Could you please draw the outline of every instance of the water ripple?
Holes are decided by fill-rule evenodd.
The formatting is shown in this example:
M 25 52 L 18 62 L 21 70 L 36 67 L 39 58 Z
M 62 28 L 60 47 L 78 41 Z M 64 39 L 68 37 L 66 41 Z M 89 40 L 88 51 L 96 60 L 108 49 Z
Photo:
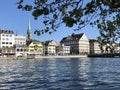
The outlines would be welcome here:
M 120 88 L 120 62 L 119 58 L 77 58 L 73 59 L 59 59 L 51 60 L 47 59 L 41 60 L 0 60 L 0 90 L 12 90 L 10 89 L 21 90 L 119 90 Z

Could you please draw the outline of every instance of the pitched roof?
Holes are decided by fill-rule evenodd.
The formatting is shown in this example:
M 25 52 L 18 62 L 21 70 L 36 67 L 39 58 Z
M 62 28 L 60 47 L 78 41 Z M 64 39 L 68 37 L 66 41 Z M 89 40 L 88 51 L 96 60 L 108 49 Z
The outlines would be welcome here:
M 65 37 L 59 42 L 61 43 L 65 41 L 74 40 L 78 40 L 82 37 L 84 33 L 78 34 L 74 34 L 74 32 L 71 36 Z
M 9 34 L 13 34 L 15 33 L 11 30 L 0 30 L 0 35 L 2 33 Z
M 55 42 L 55 46 L 59 46 L 59 45 L 56 41 L 52 40 L 49 40 L 44 42 L 45 46 L 48 46 L 52 41 Z
M 54 41 L 52 40 L 47 40 L 49 41 L 45 41 L 45 45 L 48 46 L 50 42 Z
M 41 43 L 41 42 L 37 40 L 33 40 L 31 39 L 26 41 L 26 45 L 29 45 L 33 42 L 37 42 Z
M 90 39 L 89 42 L 100 42 L 98 40 L 94 39 Z

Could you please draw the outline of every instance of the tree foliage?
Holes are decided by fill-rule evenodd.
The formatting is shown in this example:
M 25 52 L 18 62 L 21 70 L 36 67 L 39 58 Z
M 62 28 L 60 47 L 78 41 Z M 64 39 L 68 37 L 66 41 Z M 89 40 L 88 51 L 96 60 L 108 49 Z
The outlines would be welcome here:
M 18 9 L 22 9 L 23 10 L 32 12 L 32 14 L 36 20 L 40 17 L 44 18 L 43 24 L 44 23 L 46 27 L 44 29 L 40 30 L 35 30 L 35 34 L 39 35 L 45 33 L 50 33 L 50 34 L 55 31 L 56 31 L 58 27 L 60 27 L 63 22 L 67 27 L 71 27 L 75 26 L 77 27 L 73 30 L 79 30 L 84 27 L 88 25 L 88 24 L 93 25 L 91 26 L 97 25 L 98 29 L 101 29 L 100 34 L 105 37 L 107 37 L 103 35 L 103 33 L 104 29 L 109 31 L 104 31 L 106 32 L 110 35 L 107 36 L 109 36 L 113 35 L 109 33 L 112 33 L 118 29 L 119 29 L 120 25 L 120 0 L 38 0 L 30 1 L 33 3 L 25 3 L 25 0 L 19 0 L 19 2 L 17 2 L 18 6 Z M 118 27 L 116 30 L 116 26 Z M 116 24 L 113 24 L 114 23 Z
M 98 28 L 100 29 L 100 37 L 99 35 L 98 39 L 100 43 L 101 48 L 101 50 L 103 46 L 107 46 L 105 47 L 107 52 L 108 49 L 110 49 L 110 52 L 113 53 L 115 52 L 115 48 L 116 40 L 117 42 L 120 37 L 120 31 L 119 26 L 116 25 L 118 25 L 117 22 L 118 24 L 117 20 L 110 21 L 108 20 L 109 21 L 104 21 L 100 24 L 98 24 Z

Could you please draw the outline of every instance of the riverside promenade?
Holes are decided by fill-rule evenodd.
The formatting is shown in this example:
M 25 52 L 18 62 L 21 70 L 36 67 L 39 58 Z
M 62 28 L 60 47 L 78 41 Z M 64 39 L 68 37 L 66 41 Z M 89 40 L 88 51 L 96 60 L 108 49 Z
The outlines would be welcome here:
M 63 55 L 57 55 L 53 56 L 36 56 L 35 59 L 40 59 L 44 58 L 42 59 L 47 58 L 51 58 L 49 59 L 56 58 L 84 58 L 88 56 L 86 55 L 65 55 L 67 56 Z
M 18 60 L 31 59 L 49 59 L 62 58 L 84 58 L 88 56 L 86 55 L 58 55 L 52 56 L 48 55 L 50 56 L 41 56 L 27 57 L 10 57 L 12 58 L 8 57 L 0 57 L 0 60 Z

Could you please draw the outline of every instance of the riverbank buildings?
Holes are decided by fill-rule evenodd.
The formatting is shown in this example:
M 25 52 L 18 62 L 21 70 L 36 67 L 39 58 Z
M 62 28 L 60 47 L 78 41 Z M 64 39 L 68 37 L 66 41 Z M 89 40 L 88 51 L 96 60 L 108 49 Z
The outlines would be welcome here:
M 43 47 L 42 42 L 41 42 L 37 40 L 32 39 L 31 27 L 30 26 L 30 20 L 28 24 L 27 37 L 26 41 L 27 51 L 27 55 L 33 55 L 35 56 L 38 55 L 36 56 L 43 55 Z
M 27 37 L 20 35 L 14 35 L 14 32 L 11 30 L 0 30 L 0 53 L 1 51 L 0 55 L 4 57 L 25 57 L 29 55 L 42 55 L 43 53 L 43 46 L 41 42 L 37 40 L 33 40 L 31 37 L 32 33 L 31 34 L 30 21 L 28 24 L 27 35 Z
M 64 46 L 70 46 L 70 54 L 73 54 L 75 55 L 82 54 L 80 55 L 85 54 L 89 54 L 89 40 L 85 34 L 84 33 L 78 34 L 74 34 L 74 33 L 71 35 L 63 38 L 60 42 L 61 45 L 64 44 Z
M 17 35 L 14 34 L 13 30 L 0 30 L 0 56 L 7 57 L 25 57 L 33 55 L 35 56 L 50 55 L 82 55 L 93 54 L 110 53 L 110 48 L 106 49 L 106 45 L 108 47 L 110 47 L 110 45 L 109 43 L 103 46 L 103 53 L 101 50 L 100 45 L 98 41 L 99 40 L 91 39 L 89 40 L 87 36 L 83 33 L 78 34 L 74 34 L 74 33 L 66 37 L 63 37 L 60 42 L 60 44 L 53 40 L 49 40 L 47 41 L 41 42 L 37 40 L 32 39 L 31 27 L 30 26 L 30 20 L 28 23 L 27 36 Z M 120 44 L 114 43 L 115 51 L 115 53 L 120 53 Z

